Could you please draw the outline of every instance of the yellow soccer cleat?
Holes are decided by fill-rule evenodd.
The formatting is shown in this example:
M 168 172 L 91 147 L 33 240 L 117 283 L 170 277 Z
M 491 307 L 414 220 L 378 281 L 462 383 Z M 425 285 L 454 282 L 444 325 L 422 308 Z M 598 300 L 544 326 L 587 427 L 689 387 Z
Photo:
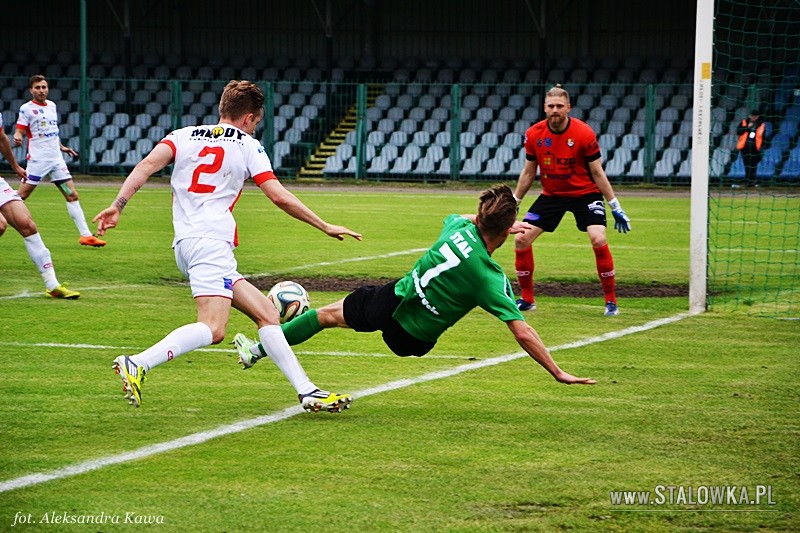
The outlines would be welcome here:
M 140 407 L 141 403 L 141 388 L 144 381 L 146 372 L 144 368 L 135 364 L 129 356 L 120 356 L 115 359 L 112 367 L 121 378 L 123 383 L 123 391 L 130 404 L 136 407 Z
M 107 243 L 93 235 L 88 236 L 80 236 L 79 243 L 84 246 L 99 247 L 104 247 Z
M 316 413 L 322 410 L 326 410 L 332 413 L 336 412 L 340 413 L 345 409 L 349 409 L 353 399 L 351 395 L 345 394 L 332 393 L 324 390 L 317 389 L 306 395 L 298 395 L 301 405 L 306 411 Z
M 237 333 L 231 343 L 234 344 L 239 356 L 238 359 L 238 363 L 243 365 L 243 370 L 249 369 L 251 367 L 262 357 L 260 356 L 253 355 L 250 349 L 256 342 L 248 338 L 243 333 Z
M 46 295 L 51 298 L 62 299 L 78 299 L 80 296 L 80 292 L 71 290 L 62 285 L 59 285 L 54 289 L 50 291 L 45 291 Z

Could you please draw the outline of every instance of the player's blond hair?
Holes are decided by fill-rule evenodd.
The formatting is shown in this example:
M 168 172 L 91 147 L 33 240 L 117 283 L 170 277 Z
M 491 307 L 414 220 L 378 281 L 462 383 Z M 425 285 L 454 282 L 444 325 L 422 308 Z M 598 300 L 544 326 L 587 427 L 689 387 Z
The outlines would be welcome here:
M 514 223 L 517 217 L 517 203 L 512 190 L 506 184 L 498 184 L 482 192 L 479 198 L 479 204 L 477 218 L 477 224 L 481 232 L 490 237 L 496 237 L 505 233 Z
M 232 119 L 238 119 L 250 113 L 260 116 L 263 112 L 264 100 L 264 94 L 260 87 L 250 81 L 242 80 L 232 80 L 227 84 L 222 93 L 219 105 L 219 111 L 220 117 L 224 117 Z
M 570 103 L 570 98 L 568 92 L 559 84 L 557 84 L 549 90 L 544 97 L 561 97 L 565 98 L 567 103 Z

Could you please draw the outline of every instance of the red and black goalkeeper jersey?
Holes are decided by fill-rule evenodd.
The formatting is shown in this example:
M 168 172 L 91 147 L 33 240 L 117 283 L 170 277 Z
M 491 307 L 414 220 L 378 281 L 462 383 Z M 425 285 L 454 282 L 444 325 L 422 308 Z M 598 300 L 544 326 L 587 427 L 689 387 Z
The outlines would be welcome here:
M 575 197 L 587 194 L 600 192 L 592 177 L 588 167 L 589 163 L 601 157 L 600 151 L 596 136 L 591 127 L 581 120 L 570 117 L 567 128 L 562 133 L 554 133 L 548 128 L 547 120 L 543 120 L 530 127 L 526 132 L 524 145 L 527 159 L 538 163 L 541 177 L 543 195 Z

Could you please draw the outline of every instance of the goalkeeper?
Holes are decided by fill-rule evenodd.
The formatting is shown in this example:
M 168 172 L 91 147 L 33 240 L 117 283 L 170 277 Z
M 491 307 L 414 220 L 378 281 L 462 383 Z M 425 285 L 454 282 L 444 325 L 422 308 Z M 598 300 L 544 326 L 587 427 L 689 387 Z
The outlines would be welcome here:
M 431 351 L 440 335 L 478 305 L 505 323 L 523 349 L 558 381 L 567 384 L 595 384 L 593 379 L 575 377 L 561 370 L 552 358 L 536 331 L 526 323 L 514 301 L 510 282 L 499 265 L 489 256 L 504 243 L 509 234 L 532 228 L 527 223 L 516 221 L 517 206 L 511 189 L 505 185 L 498 185 L 481 193 L 477 215 L 450 215 L 445 219 L 444 227 L 437 241 L 416 263 L 413 270 L 400 279 L 381 286 L 362 286 L 340 301 L 306 313 L 281 326 L 290 346 L 302 343 L 325 328 L 342 327 L 361 332 L 381 331 L 384 342 L 398 356 L 422 356 Z M 234 339 L 241 364 L 248 368 L 267 355 L 263 348 L 240 333 Z
M 541 176 L 542 192 L 523 217 L 523 221 L 529 223 L 534 227 L 515 235 L 515 266 L 522 293 L 516 304 L 521 311 L 532 311 L 536 309 L 533 287 L 534 258 L 531 244 L 544 232 L 554 232 L 566 212 L 572 212 L 579 230 L 588 234 L 595 255 L 597 269 L 605 299 L 605 316 L 615 316 L 619 313 L 615 290 L 615 273 L 613 260 L 606 238 L 606 209 L 602 198 L 607 200 L 615 220 L 615 228 L 621 232 L 630 232 L 630 220 L 622 208 L 602 167 L 600 148 L 595 134 L 589 125 L 568 115 L 571 109 L 569 94 L 557 84 L 546 95 L 544 105 L 545 119 L 531 126 L 526 132 L 524 144 L 526 159 L 515 190 L 515 196 L 519 203 L 535 181 L 538 166 Z

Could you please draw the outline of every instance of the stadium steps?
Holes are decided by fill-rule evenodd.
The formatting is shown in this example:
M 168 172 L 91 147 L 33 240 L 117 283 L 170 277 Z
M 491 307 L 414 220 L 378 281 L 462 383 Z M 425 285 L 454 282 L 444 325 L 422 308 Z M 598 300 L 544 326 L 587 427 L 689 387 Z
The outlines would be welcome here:
M 327 158 L 335 154 L 337 147 L 343 143 L 348 132 L 356 129 L 357 119 L 357 105 L 353 103 L 341 120 L 329 133 L 325 139 L 320 143 L 315 151 L 306 161 L 297 174 L 299 178 L 324 178 L 323 171 Z M 384 89 L 384 84 L 369 84 L 367 87 L 367 108 L 373 105 L 377 96 L 383 93 Z

